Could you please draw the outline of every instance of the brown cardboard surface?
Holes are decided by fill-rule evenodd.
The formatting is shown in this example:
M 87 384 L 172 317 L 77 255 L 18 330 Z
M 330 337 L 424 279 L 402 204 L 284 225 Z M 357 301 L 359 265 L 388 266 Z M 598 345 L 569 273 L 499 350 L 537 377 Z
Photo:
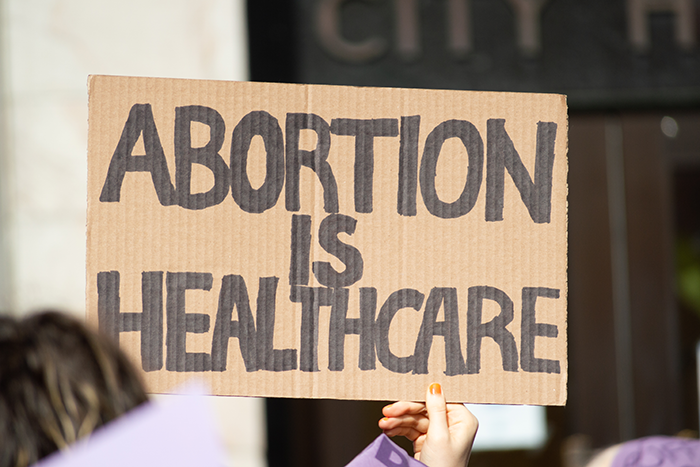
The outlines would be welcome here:
M 567 204 L 567 115 L 564 95 L 345 87 L 96 76 L 89 81 L 87 319 L 121 341 L 153 392 L 167 392 L 182 381 L 197 375 L 221 395 L 397 400 L 422 399 L 429 382 L 440 381 L 453 401 L 560 405 L 566 402 Z

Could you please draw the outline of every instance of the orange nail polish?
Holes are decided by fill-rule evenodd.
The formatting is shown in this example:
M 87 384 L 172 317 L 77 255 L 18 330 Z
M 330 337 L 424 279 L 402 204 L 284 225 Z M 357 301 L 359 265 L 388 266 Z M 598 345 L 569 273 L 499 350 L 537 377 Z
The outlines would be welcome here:
M 389 420 L 388 417 L 384 417 L 383 416 L 382 421 L 388 421 Z
M 441 389 L 441 385 L 438 383 L 434 383 L 430 385 L 429 390 L 431 394 L 435 395 L 439 395 L 442 393 Z

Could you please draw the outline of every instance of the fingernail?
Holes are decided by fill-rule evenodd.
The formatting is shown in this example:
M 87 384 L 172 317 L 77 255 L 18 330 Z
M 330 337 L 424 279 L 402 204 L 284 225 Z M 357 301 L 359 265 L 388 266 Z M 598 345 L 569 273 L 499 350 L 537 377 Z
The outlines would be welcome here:
M 441 395 L 442 391 L 441 392 L 441 387 L 439 383 L 434 383 L 430 385 L 429 390 L 432 395 Z
M 393 404 L 389 404 L 384 407 L 384 409 L 387 409 L 393 406 L 395 404 L 391 403 Z
M 380 420 L 383 421 L 388 421 L 389 419 L 388 417 L 384 417 Z

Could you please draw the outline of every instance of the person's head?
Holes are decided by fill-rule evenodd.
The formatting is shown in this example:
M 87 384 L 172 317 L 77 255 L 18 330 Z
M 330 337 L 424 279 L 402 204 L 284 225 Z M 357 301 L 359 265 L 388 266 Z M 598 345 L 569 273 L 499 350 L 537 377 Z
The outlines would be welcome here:
M 29 465 L 59 449 L 63 448 L 138 405 L 147 399 L 142 383 L 126 358 L 114 343 L 88 329 L 80 322 L 62 313 L 48 311 L 20 319 L 0 315 L 0 467 Z
M 586 467 L 643 467 L 647 466 L 662 467 L 683 467 L 700 465 L 700 439 L 688 439 L 666 436 L 650 436 L 629 441 L 607 448 L 589 462 Z

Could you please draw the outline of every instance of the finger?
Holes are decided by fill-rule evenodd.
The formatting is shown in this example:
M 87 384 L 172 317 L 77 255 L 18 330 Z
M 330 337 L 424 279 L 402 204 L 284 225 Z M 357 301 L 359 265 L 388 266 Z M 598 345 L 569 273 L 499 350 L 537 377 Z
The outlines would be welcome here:
M 407 427 L 415 429 L 420 432 L 426 433 L 429 425 L 429 421 L 427 417 L 423 415 L 406 415 L 399 417 L 385 417 L 378 421 L 378 426 L 383 430 L 392 429 L 398 427 Z
M 447 403 L 447 414 L 449 427 L 454 424 L 463 423 L 467 425 L 469 429 L 475 433 L 478 428 L 478 420 L 468 409 L 464 404 L 454 403 Z
M 384 430 L 384 432 L 387 436 L 392 437 L 399 436 L 403 436 L 413 442 L 417 439 L 424 434 L 412 428 L 408 427 L 399 427 L 388 430 Z
M 426 436 L 427 435 L 423 434 L 416 438 L 413 442 L 414 452 L 419 453 L 417 452 L 422 452 L 421 451 L 425 442 Z
M 442 389 L 439 383 L 434 383 L 429 386 L 426 396 L 426 408 L 430 422 L 427 434 L 429 438 L 445 439 L 449 438 L 449 430 L 447 422 L 447 410 L 445 398 L 442 393 Z
M 422 452 L 423 446 L 425 442 L 426 436 L 424 433 L 423 435 L 421 435 L 413 441 L 413 448 L 415 456 L 414 457 L 419 460 L 420 460 L 420 453 Z
M 383 414 L 388 417 L 396 417 L 408 414 L 425 414 L 426 412 L 425 403 L 404 401 L 400 401 L 395 403 L 385 406 L 382 411 Z
M 476 435 L 479 424 L 477 419 L 468 409 L 464 404 L 447 404 L 447 409 L 448 425 L 453 432 L 457 433 L 471 445 Z

